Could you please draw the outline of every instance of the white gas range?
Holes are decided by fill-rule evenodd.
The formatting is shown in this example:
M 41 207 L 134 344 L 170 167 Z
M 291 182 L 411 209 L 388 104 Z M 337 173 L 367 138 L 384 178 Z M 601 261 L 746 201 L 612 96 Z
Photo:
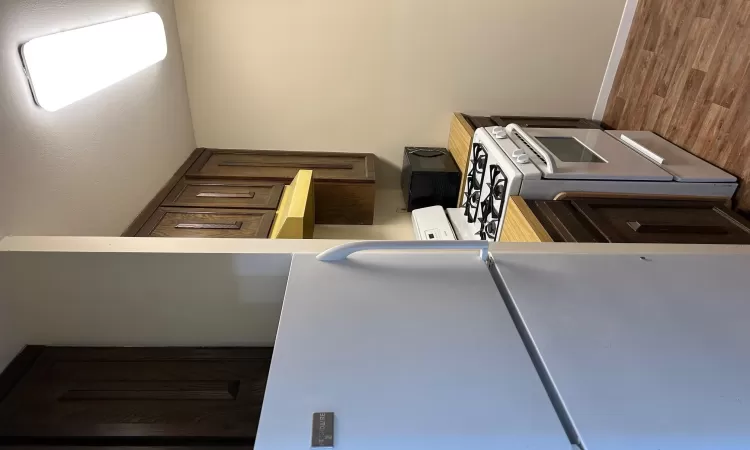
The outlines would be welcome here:
M 476 130 L 470 152 L 466 181 L 460 208 L 446 210 L 459 239 L 499 241 L 508 198 L 514 195 L 529 199 L 553 199 L 562 192 L 590 192 L 731 198 L 737 187 L 736 178 L 656 135 L 646 131 L 605 131 L 594 129 L 522 128 L 514 124 L 504 127 L 480 128 Z

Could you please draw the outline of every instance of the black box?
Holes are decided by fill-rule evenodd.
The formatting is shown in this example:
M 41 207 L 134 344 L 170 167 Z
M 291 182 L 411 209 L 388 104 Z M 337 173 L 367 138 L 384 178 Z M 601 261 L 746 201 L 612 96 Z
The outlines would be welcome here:
M 405 201 L 408 211 L 420 208 L 438 205 L 445 207 L 452 208 L 457 206 L 460 187 L 461 174 L 455 162 L 449 152 L 445 148 L 405 147 L 401 183 Z

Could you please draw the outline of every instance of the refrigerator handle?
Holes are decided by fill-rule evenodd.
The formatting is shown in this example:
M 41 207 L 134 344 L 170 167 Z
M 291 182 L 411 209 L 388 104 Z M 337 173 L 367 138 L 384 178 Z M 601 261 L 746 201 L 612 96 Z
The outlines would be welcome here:
M 468 241 L 441 241 L 436 240 L 432 241 L 362 241 L 343 244 L 329 249 L 317 255 L 318 260 L 327 262 L 344 260 L 353 253 L 361 251 L 378 250 L 479 250 L 479 256 L 483 261 L 487 261 L 488 255 L 489 242 L 484 240 Z
M 529 135 L 517 124 L 512 123 L 506 126 L 506 133 L 511 137 L 514 131 L 518 136 L 536 151 L 541 156 L 545 163 L 549 174 L 554 174 L 557 170 L 556 162 L 544 146 L 539 143 L 534 137 Z

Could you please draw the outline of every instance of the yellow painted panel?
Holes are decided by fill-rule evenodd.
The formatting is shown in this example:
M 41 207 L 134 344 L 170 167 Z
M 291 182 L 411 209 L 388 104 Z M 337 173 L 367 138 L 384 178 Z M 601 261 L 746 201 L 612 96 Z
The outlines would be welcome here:
M 312 238 L 314 227 L 314 187 L 312 181 L 313 172 L 309 170 L 300 170 L 295 177 L 291 184 L 285 187 L 271 232 L 271 239 L 293 239 Z

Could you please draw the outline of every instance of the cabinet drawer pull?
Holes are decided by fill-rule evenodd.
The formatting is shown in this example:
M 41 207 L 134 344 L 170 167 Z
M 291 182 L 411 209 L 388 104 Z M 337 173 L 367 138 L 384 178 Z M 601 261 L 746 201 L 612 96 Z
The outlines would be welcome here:
M 626 223 L 635 233 L 653 233 L 676 234 L 692 234 L 715 235 L 725 235 L 729 233 L 726 228 L 720 226 L 706 225 L 688 225 L 666 224 L 645 224 L 635 221 L 631 221 Z
M 198 197 L 223 198 L 254 198 L 255 193 L 248 190 L 247 192 L 233 193 L 209 192 L 201 192 L 196 195 Z
M 283 162 L 254 162 L 232 161 L 222 161 L 217 165 L 219 166 L 257 167 L 260 168 L 284 168 L 307 169 L 341 169 L 352 170 L 354 166 L 349 163 L 317 163 L 313 162 L 307 163 Z
M 182 229 L 215 229 L 238 230 L 242 228 L 243 222 L 239 221 L 235 221 L 234 223 L 181 223 L 176 225 L 175 228 Z

